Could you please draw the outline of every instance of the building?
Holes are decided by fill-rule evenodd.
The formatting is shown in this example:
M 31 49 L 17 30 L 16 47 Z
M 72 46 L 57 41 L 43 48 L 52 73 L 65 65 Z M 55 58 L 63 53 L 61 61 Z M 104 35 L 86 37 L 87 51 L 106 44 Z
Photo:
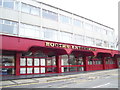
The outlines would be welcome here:
M 44 3 L 33 0 L 0 0 L 0 35 L 1 41 L 2 43 L 0 48 L 1 52 L 1 71 L 2 69 L 1 75 L 18 75 L 41 74 L 54 73 L 75 72 L 79 72 L 95 70 L 113 69 L 118 67 L 119 52 L 116 47 L 114 40 L 114 29 L 94 21 L 78 15 L 61 9 Z

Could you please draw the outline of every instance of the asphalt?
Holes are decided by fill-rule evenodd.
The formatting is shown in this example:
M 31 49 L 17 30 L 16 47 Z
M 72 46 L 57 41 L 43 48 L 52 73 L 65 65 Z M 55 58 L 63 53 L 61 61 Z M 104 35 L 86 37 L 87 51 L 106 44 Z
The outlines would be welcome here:
M 79 73 L 81 72 L 77 73 L 79 72 L 73 73 L 68 73 L 56 74 L 52 74 L 42 75 L 41 77 L 37 76 L 39 77 L 35 76 L 37 77 L 33 76 L 35 77 L 30 76 L 32 77 L 25 76 L 27 77 L 26 79 L 24 75 L 24 79 L 21 75 L 21 79 L 20 77 L 18 78 L 19 77 L 14 78 L 10 78 L 9 76 L 9 80 L 4 80 L 6 79 L 2 80 L 1 79 L 0 86 L 0 87 L 4 86 L 15 85 L 23 84 L 38 83 L 42 83 L 53 82 L 57 80 L 63 80 L 75 78 L 81 77 L 82 78 L 86 78 L 86 77 L 90 79 L 92 79 L 97 78 L 93 76 L 96 74 L 99 75 L 103 75 L 103 73 L 108 74 L 106 75 L 113 74 L 115 71 L 115 73 L 118 72 L 118 69 L 112 69 L 108 70 L 104 70 L 96 71 L 87 72 Z

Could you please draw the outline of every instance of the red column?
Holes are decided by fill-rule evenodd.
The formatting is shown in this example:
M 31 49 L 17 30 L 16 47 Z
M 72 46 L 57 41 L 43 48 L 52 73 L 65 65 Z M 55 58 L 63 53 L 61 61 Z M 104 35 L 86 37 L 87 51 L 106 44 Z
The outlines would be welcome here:
M 16 54 L 16 74 L 17 76 L 20 75 L 20 53 L 18 51 Z
M 87 70 L 88 72 L 88 57 L 86 56 L 84 56 L 83 59 L 85 67 L 84 66 L 86 72 Z
M 61 73 L 61 59 L 59 55 L 57 55 L 56 58 L 57 72 L 57 73 Z
M 115 68 L 119 68 L 118 61 L 119 60 L 115 57 L 114 56 Z
M 102 58 L 103 64 L 103 70 L 107 69 L 105 67 L 106 62 L 105 64 L 105 57 Z

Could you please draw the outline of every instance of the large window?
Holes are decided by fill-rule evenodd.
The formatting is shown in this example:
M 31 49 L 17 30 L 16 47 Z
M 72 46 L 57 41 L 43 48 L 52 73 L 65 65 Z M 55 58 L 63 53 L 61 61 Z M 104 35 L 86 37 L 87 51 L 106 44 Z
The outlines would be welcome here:
M 40 34 L 40 27 L 36 26 L 29 25 L 25 24 L 21 24 L 20 27 L 19 35 L 20 34 L 22 36 L 32 37 L 39 38 Z
M 4 56 L 0 57 L 2 69 L 1 71 L 3 72 L 0 74 L 5 75 L 10 75 L 15 74 L 15 67 L 14 69 L 15 64 L 15 60 L 14 56 Z
M 44 39 L 51 40 L 57 40 L 58 32 L 56 30 L 45 28 L 43 28 L 44 35 Z
M 62 15 L 60 15 L 60 22 L 70 24 L 72 24 L 72 18 Z
M 58 14 L 54 12 L 43 9 L 42 12 L 42 14 L 43 18 L 47 18 L 55 21 L 58 21 Z
M 72 33 L 62 32 L 61 33 L 61 41 L 64 42 L 71 42 L 72 40 Z
M 88 30 L 92 31 L 93 29 L 92 25 L 88 23 L 84 23 L 84 27 L 87 31 Z
M 82 21 L 75 19 L 73 21 L 73 25 L 80 27 L 82 27 Z
M 40 8 L 36 7 L 26 4 L 22 3 L 22 7 L 21 8 L 22 12 L 28 13 L 31 14 L 40 16 Z
M 94 45 L 95 43 L 94 39 L 90 37 L 86 37 L 86 43 L 89 45 Z
M 11 21 L 7 20 L 0 20 L 0 32 L 14 34 L 18 34 L 18 23 L 16 22 Z
M 9 8 L 13 9 L 14 7 L 14 1 L 12 0 L 3 0 L 3 7 Z
M 75 43 L 78 44 L 83 44 L 84 42 L 84 36 L 76 34 L 74 35 L 75 41 Z
M 102 40 L 98 39 L 96 39 L 96 46 L 102 46 Z

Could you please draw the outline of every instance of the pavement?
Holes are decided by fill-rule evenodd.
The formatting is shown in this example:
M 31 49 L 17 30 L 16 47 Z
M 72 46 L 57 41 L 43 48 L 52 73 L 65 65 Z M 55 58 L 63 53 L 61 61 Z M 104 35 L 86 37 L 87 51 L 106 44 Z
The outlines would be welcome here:
M 88 78 L 86 79 L 92 79 L 99 78 L 100 75 L 101 77 L 101 75 L 105 77 L 106 76 L 110 75 L 111 74 L 116 74 L 117 73 L 118 75 L 118 69 L 109 69 L 111 70 L 107 70 L 95 71 L 83 73 L 76 73 L 78 74 L 74 73 L 60 75 L 49 77 L 38 77 L 34 78 L 36 77 L 32 78 L 30 78 L 24 79 L 26 78 L 22 79 L 24 78 L 18 79 L 14 79 L 1 81 L 0 84 L 1 89 L 3 86 L 7 86 L 6 87 L 10 85 L 14 85 L 12 86 L 22 84 L 38 83 L 44 83 L 57 81 L 64 80 L 70 80 L 75 78 L 79 78 L 78 77 L 82 79 Z

